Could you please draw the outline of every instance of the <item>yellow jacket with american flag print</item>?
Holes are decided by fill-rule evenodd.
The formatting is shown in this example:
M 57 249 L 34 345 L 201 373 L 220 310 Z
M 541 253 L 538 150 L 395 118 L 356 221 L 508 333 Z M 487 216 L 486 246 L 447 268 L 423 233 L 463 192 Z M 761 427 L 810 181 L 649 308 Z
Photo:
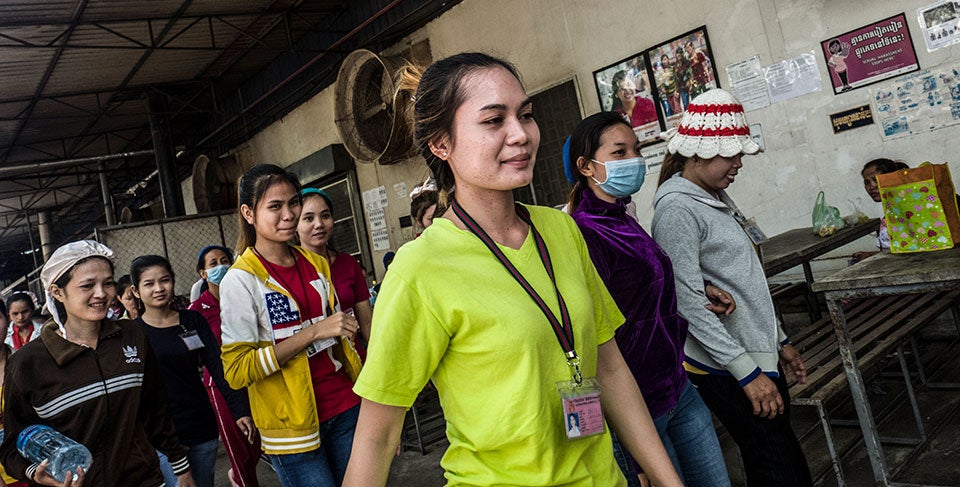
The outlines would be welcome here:
M 252 416 L 261 436 L 263 450 L 268 454 L 291 454 L 312 451 L 320 446 L 319 421 L 308 359 L 305 352 L 300 352 L 281 367 L 277 360 L 274 349 L 276 338 L 269 316 L 267 299 L 278 299 L 277 292 L 285 297 L 291 310 L 298 310 L 296 302 L 282 285 L 272 276 L 249 247 L 237 260 L 220 283 L 220 296 L 222 327 L 222 357 L 225 378 L 233 389 L 248 388 Z M 299 247 L 291 247 L 315 267 L 319 278 L 309 282 L 323 299 L 324 318 L 332 314 L 337 302 L 329 267 L 325 259 Z M 334 351 L 353 380 L 360 371 L 360 358 L 349 339 L 343 338 Z M 311 317 L 300 317 L 302 322 Z

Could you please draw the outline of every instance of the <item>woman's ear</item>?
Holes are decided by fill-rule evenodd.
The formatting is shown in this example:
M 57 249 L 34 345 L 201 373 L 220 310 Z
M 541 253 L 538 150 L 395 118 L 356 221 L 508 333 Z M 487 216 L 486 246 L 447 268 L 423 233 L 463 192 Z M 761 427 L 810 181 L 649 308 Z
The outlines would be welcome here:
M 253 210 L 247 205 L 243 204 L 240 208 L 240 212 L 245 221 L 249 224 L 253 225 L 255 221 L 254 214 Z
M 445 135 L 444 136 L 438 137 L 427 143 L 430 150 L 434 155 L 442 160 L 446 161 L 448 157 L 450 144 L 449 137 Z
M 588 178 L 593 177 L 594 175 L 594 169 L 592 165 L 590 160 L 582 156 L 579 156 L 576 162 L 577 168 L 579 173 Z
M 65 300 L 64 290 L 57 285 L 53 284 L 50 288 L 51 295 L 58 301 L 64 302 Z

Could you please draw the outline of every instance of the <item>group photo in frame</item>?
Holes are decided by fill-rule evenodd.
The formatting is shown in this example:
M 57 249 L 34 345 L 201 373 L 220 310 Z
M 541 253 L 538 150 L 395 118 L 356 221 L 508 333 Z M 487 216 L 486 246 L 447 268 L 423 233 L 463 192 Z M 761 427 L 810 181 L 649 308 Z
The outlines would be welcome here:
M 596 89 L 602 111 L 614 111 L 622 115 L 632 126 L 642 144 L 657 141 L 661 130 L 661 126 L 650 79 L 650 73 L 644 53 L 634 55 L 593 72 Z
M 642 144 L 657 142 L 661 131 L 676 126 L 682 117 L 682 112 L 693 98 L 709 89 L 719 87 L 717 73 L 705 25 L 643 51 L 592 72 L 601 110 L 619 112 L 632 126 Z
M 669 129 L 678 125 L 687 106 L 692 99 L 710 89 L 719 87 L 718 77 L 707 33 L 706 26 L 701 26 L 654 47 L 647 51 L 649 62 L 652 69 L 654 82 L 658 97 L 658 104 L 664 120 L 664 129 Z

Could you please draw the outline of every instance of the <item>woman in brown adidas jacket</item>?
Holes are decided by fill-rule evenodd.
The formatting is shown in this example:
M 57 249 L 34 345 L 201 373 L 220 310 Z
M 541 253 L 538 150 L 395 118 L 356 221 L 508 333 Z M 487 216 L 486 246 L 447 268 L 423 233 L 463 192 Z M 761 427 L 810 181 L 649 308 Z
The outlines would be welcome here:
M 112 250 L 95 241 L 79 241 L 60 247 L 46 263 L 41 275 L 53 319 L 44 325 L 39 339 L 27 344 L 11 357 L 5 372 L 3 420 L 6 434 L 0 449 L 0 460 L 8 474 L 35 484 L 73 487 L 156 486 L 163 485 L 156 450 L 163 452 L 173 465 L 181 487 L 193 486 L 186 457 L 187 449 L 179 444 L 167 410 L 167 401 L 163 383 L 147 341 L 137 324 L 129 320 L 109 321 L 105 315 L 117 289 L 113 280 Z M 85 445 L 92 452 L 93 462 L 89 470 L 75 482 L 58 483 L 45 471 L 46 465 L 28 462 L 15 448 L 20 431 L 31 424 L 44 424 Z

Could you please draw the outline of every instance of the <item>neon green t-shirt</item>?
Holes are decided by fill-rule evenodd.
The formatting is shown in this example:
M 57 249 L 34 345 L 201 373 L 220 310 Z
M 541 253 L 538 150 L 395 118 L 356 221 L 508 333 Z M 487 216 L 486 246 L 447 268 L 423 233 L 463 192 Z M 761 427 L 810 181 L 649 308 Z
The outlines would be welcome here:
M 566 438 L 562 409 L 555 383 L 572 378 L 561 347 L 542 311 L 477 237 L 440 217 L 418 238 L 400 248 L 383 282 L 375 307 L 368 358 L 354 389 L 362 397 L 384 404 L 408 408 L 429 379 L 437 386 L 446 420 L 450 446 L 440 462 L 450 486 L 620 486 L 626 483 L 613 458 L 609 433 L 571 441 Z M 611 339 L 624 319 L 593 267 L 584 240 L 572 219 L 558 210 L 528 206 L 534 224 L 545 240 L 555 269 L 557 284 L 571 314 L 576 347 L 584 377 L 596 376 L 597 346 Z M 531 233 L 519 250 L 500 247 L 558 317 L 559 309 L 554 290 L 538 253 Z

